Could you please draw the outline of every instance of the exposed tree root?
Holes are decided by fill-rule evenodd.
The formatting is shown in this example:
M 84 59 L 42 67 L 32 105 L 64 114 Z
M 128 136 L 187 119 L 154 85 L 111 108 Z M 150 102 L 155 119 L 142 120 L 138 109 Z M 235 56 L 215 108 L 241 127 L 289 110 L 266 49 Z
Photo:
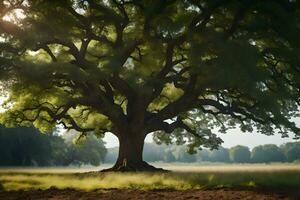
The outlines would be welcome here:
M 111 168 L 101 170 L 101 172 L 167 172 L 170 170 L 166 170 L 162 168 L 157 168 L 151 165 L 144 161 L 140 162 L 126 162 L 126 160 L 125 159 L 122 163 L 118 162 Z

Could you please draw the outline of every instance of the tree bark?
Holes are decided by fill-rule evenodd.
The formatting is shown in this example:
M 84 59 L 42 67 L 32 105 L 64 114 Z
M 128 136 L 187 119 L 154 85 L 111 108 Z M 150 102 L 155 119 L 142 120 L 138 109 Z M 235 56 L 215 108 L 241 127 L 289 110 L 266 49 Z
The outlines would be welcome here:
M 143 152 L 145 135 L 143 134 L 123 134 L 118 137 L 119 141 L 119 153 L 118 158 L 114 166 L 113 167 L 108 169 L 102 170 L 103 172 L 110 171 L 132 172 L 141 171 L 164 171 L 163 169 L 152 166 L 143 160 Z

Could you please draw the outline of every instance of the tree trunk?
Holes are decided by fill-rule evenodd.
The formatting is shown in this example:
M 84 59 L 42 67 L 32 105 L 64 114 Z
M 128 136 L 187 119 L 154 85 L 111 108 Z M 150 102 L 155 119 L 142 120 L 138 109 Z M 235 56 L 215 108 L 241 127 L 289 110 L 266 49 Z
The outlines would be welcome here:
M 143 161 L 143 152 L 144 142 L 145 136 L 142 134 L 136 135 L 138 134 L 129 134 L 125 135 L 125 134 L 118 137 L 119 141 L 119 153 L 118 158 L 115 164 L 112 168 L 103 170 L 104 172 L 109 171 L 120 171 L 124 172 L 128 171 L 164 171 L 164 170 L 160 168 L 156 168 L 148 164 L 147 162 Z

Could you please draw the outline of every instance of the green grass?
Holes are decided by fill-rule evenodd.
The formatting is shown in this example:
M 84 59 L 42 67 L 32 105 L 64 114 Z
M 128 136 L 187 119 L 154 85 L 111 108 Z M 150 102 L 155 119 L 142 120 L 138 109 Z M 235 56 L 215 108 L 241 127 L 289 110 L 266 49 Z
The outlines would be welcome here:
M 99 189 L 108 189 L 112 188 L 125 189 L 140 189 L 144 190 L 153 189 L 174 189 L 178 190 L 195 189 L 208 189 L 224 187 L 234 188 L 239 187 L 276 190 L 300 190 L 300 165 L 250 165 L 202 166 L 198 167 L 192 166 L 186 166 L 169 166 L 169 169 L 173 169 L 173 172 L 165 173 L 102 173 L 98 172 L 84 173 L 78 173 L 78 168 L 74 171 L 65 169 L 46 168 L 38 169 L 4 169 L 0 170 L 0 189 L 8 191 L 17 190 L 48 189 L 52 187 L 60 189 L 75 189 L 89 191 Z

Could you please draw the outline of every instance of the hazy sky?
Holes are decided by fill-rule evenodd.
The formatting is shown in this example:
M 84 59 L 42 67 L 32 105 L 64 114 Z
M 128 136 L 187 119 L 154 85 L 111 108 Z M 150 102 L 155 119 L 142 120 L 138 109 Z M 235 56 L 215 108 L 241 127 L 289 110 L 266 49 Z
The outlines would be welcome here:
M 219 134 L 222 139 L 224 142 L 222 146 L 229 148 L 230 147 L 237 145 L 244 145 L 249 147 L 252 148 L 255 146 L 265 144 L 273 144 L 280 145 L 287 142 L 297 141 L 292 139 L 292 134 L 290 138 L 281 138 L 281 135 L 277 134 L 272 136 L 269 136 L 257 133 L 242 133 L 241 131 L 237 130 L 230 130 L 232 131 L 228 131 L 228 133 L 224 134 Z M 118 142 L 117 138 L 113 135 L 111 134 L 107 134 L 104 139 L 106 143 L 106 147 L 113 147 L 118 146 Z M 149 134 L 147 138 L 146 137 L 146 142 L 152 142 L 152 138 Z
M 219 133 L 218 135 L 221 137 L 224 142 L 222 145 L 224 147 L 229 148 L 236 145 L 244 145 L 250 147 L 248 148 L 252 148 L 259 145 L 268 144 L 273 144 L 280 145 L 285 143 L 290 142 L 300 141 L 300 140 L 294 140 L 293 138 L 294 134 L 291 133 L 289 138 L 281 138 L 281 134 L 276 134 L 269 136 L 258 133 L 255 132 L 255 130 L 251 133 L 244 133 L 242 132 L 238 129 L 232 129 L 234 130 L 230 130 L 225 134 Z M 106 147 L 109 147 L 107 148 L 118 146 L 118 140 L 114 135 L 110 134 L 106 134 L 105 138 L 104 136 L 104 140 L 106 143 Z M 300 127 L 300 118 L 295 118 L 293 121 L 296 123 L 297 127 Z M 152 136 L 153 135 L 149 134 L 146 139 L 146 142 L 152 142 Z

